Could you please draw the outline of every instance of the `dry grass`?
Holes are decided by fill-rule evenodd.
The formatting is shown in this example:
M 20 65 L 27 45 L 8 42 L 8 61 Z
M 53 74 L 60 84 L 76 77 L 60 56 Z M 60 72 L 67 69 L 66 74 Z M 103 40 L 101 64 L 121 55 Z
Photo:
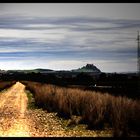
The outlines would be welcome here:
M 11 86 L 17 82 L 13 81 L 0 81 L 0 90 L 2 90 Z
M 52 111 L 57 112 L 59 116 L 67 118 L 69 118 L 73 115 L 81 116 L 82 119 L 81 122 L 88 124 L 88 127 L 94 129 L 102 129 L 106 127 L 106 125 L 113 128 L 113 135 L 116 136 L 128 136 L 133 133 L 139 136 L 140 132 L 140 107 L 139 100 L 134 100 L 124 97 L 115 97 L 106 93 L 107 94 L 102 94 L 97 92 L 89 91 L 85 91 L 78 89 L 64 88 L 53 85 L 43 84 L 32 82 L 22 82 L 28 86 L 26 87 L 34 93 L 34 94 L 36 105 L 45 109 L 46 109 L 51 112 Z

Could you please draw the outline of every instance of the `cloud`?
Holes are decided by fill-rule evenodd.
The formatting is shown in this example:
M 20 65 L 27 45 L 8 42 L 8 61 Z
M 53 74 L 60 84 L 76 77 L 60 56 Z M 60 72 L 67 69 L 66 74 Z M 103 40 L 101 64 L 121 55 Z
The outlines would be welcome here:
M 5 16 L 0 16 L 0 28 L 13 29 L 32 30 L 39 30 L 63 29 L 65 28 L 70 30 L 79 31 L 86 31 L 103 30 L 113 30 L 129 28 L 138 27 L 140 26 L 140 20 L 117 19 L 101 18 L 83 17 L 43 17 L 38 17 L 20 16 L 12 16 L 9 15 Z
M 2 69 L 7 69 L 5 70 L 12 69 L 28 69 L 43 68 L 47 68 L 57 70 L 67 70 L 76 69 L 85 65 L 88 63 L 91 63 L 96 65 L 101 71 L 105 72 L 132 72 L 136 70 L 136 59 L 132 59 L 126 60 L 124 62 L 120 60 L 121 61 L 115 60 L 98 60 L 89 59 L 83 60 L 81 61 L 72 59 L 70 60 L 63 60 L 55 59 L 51 60 L 47 59 L 46 60 L 44 64 L 43 59 L 36 59 L 38 58 L 31 59 L 23 58 L 21 61 L 21 59 L 9 61 L 0 61 L 1 70 Z M 12 68 L 11 66 L 12 63 Z M 131 62 L 131 66 L 130 64 Z M 114 70 L 115 67 L 115 71 Z
M 76 17 L 51 17 L 42 17 L 16 16 L 6 16 L 0 16 L 0 57 L 1 67 L 6 68 L 10 62 L 18 62 L 17 64 L 18 68 L 23 68 L 19 66 L 23 65 L 22 64 L 26 67 L 46 67 L 48 66 L 57 69 L 62 68 L 67 69 L 89 63 L 99 62 L 100 65 L 103 65 L 105 70 L 113 69 L 120 71 L 116 67 L 115 63 L 120 64 L 120 70 L 124 70 L 128 68 L 132 67 L 132 70 L 136 69 L 133 65 L 137 63 L 131 63 L 136 59 L 137 51 L 137 46 L 135 40 L 137 28 L 140 28 L 140 20 L 111 19 L 107 18 Z M 11 65 L 13 66 L 8 66 L 9 68 L 17 65 Z M 102 59 L 104 62 L 101 63 Z M 46 60 L 48 62 L 46 65 Z M 111 63 L 114 62 L 114 64 Z

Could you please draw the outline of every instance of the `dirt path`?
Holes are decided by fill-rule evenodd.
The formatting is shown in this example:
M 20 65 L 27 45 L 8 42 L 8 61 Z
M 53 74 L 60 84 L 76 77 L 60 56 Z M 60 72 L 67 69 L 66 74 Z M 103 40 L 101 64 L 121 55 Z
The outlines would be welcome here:
M 0 136 L 9 137 L 35 137 L 33 136 L 41 137 L 48 136 L 49 133 L 48 132 L 53 130 L 54 131 L 59 130 L 59 133 L 61 129 L 61 135 L 63 130 L 64 130 L 56 119 L 53 113 L 47 113 L 44 111 L 39 110 L 41 109 L 31 110 L 27 110 L 28 100 L 27 96 L 25 92 L 25 86 L 22 84 L 18 82 L 17 83 L 7 90 L 1 93 L 0 94 Z M 52 135 L 52 131 L 50 136 L 55 136 L 53 135 Z M 55 135 L 57 135 L 56 132 Z
M 28 101 L 27 94 L 26 96 L 25 90 L 25 86 L 19 82 L 17 82 L 17 83 L 7 90 L 0 93 L 0 137 L 61 137 L 70 136 L 68 137 L 75 136 L 87 136 L 94 137 L 101 136 L 102 134 L 95 131 L 92 131 L 80 128 L 80 130 L 76 128 L 77 126 L 71 129 L 68 129 L 64 127 L 61 119 L 56 116 L 56 113 L 48 113 L 45 109 L 45 111 L 41 109 L 27 109 Z M 105 136 L 110 136 L 110 132 L 109 131 L 109 135 L 107 131 L 107 135 L 102 135 Z
M 27 102 L 28 100 L 26 95 L 24 91 L 25 86 L 22 84 L 18 82 L 16 84 L 11 87 L 11 88 L 6 91 L 2 93 L 1 92 L 0 99 L 0 136 L 30 136 L 30 131 L 28 127 L 28 120 L 27 120 L 25 115 L 26 113 Z

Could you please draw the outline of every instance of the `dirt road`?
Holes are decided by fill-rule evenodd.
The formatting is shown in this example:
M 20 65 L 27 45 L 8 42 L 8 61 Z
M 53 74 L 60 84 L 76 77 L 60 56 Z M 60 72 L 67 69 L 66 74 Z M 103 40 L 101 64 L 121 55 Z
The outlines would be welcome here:
M 61 137 L 70 136 L 94 136 L 94 137 L 98 136 L 97 132 L 93 131 L 85 130 L 80 131 L 76 129 L 67 130 L 63 127 L 62 126 L 62 121 L 56 115 L 56 113 L 48 113 L 45 109 L 45 111 L 41 109 L 27 109 L 28 101 L 27 95 L 25 92 L 25 86 L 19 82 L 18 82 L 10 88 L 0 93 L 0 137 L 58 137 L 63 136 Z
M 27 122 L 28 122 L 25 115 L 26 114 L 27 102 L 28 100 L 25 92 L 24 91 L 25 86 L 22 84 L 18 82 L 6 91 L 0 94 L 0 136 L 30 136 L 30 131 L 28 127 Z
M 62 135 L 63 129 L 56 118 L 54 114 L 55 113 L 45 113 L 47 112 L 40 110 L 42 109 L 27 110 L 28 99 L 26 94 L 25 91 L 25 86 L 19 82 L 17 82 L 17 83 L 7 90 L 1 93 L 0 94 L 0 136 L 9 137 L 32 137 L 37 136 L 42 137 L 51 135 L 52 136 Z M 54 132 L 58 131 L 60 132 L 54 133 Z M 61 131 L 61 135 L 60 133 Z

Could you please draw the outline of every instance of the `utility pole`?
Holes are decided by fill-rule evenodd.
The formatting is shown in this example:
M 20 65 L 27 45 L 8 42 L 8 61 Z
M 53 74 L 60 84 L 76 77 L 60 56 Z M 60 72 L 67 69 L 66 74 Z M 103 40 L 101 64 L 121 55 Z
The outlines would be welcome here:
M 138 51 L 137 49 L 138 53 L 138 56 L 137 54 L 138 60 L 136 61 L 138 61 L 137 65 L 138 73 L 139 78 L 140 76 L 140 39 L 139 30 L 138 33 L 137 39 L 138 45 L 138 49 L 137 47 Z

